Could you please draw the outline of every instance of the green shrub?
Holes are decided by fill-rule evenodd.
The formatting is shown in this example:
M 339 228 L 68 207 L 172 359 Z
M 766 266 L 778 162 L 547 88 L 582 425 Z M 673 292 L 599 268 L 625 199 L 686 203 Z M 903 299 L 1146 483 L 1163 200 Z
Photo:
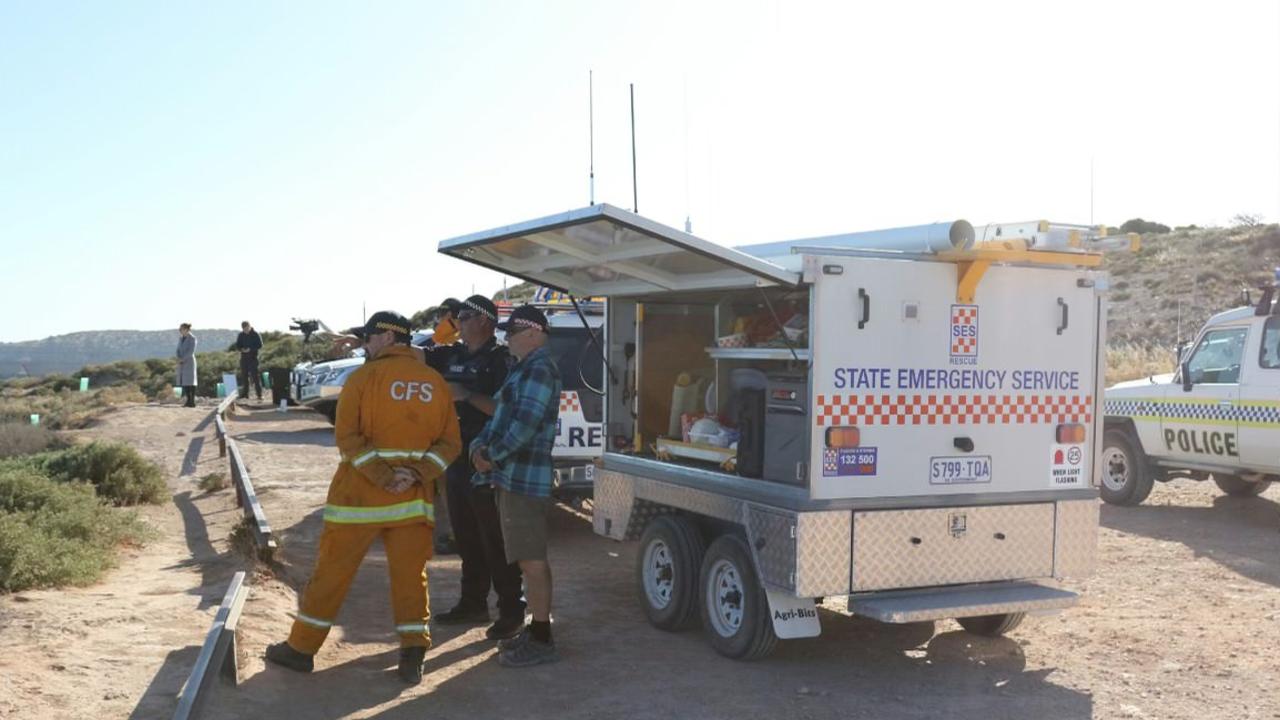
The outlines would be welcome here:
M 39 456 L 36 460 L 37 466 L 55 480 L 66 481 L 87 481 L 95 487 L 99 495 L 117 505 L 133 505 L 141 503 L 158 503 L 167 496 L 166 484 L 159 468 L 141 457 L 133 448 L 120 443 L 94 442 Z
M 39 453 L 51 449 L 57 449 L 65 447 L 65 443 L 53 432 L 42 426 L 33 426 L 26 422 L 0 422 L 0 459 Z
M 29 463 L 9 462 L 0 464 L 0 592 L 13 592 L 30 588 L 89 584 L 115 563 L 115 548 L 123 543 L 144 541 L 151 533 L 135 514 L 105 507 L 88 484 L 56 482 Z
M 225 474 L 216 472 L 207 474 L 200 479 L 198 483 L 198 487 L 205 492 L 212 492 L 219 491 L 228 487 L 228 482 Z
M 252 525 L 254 521 L 247 517 L 243 517 L 233 528 L 228 538 L 228 546 L 235 553 L 250 560 L 258 557 L 258 549 Z
M 216 397 L 216 386 L 222 379 L 223 373 L 238 373 L 239 365 L 238 353 L 228 352 L 211 352 L 207 353 L 199 353 L 197 357 L 198 367 L 198 375 L 197 396 Z M 171 375 L 169 382 L 173 380 Z
M 1120 226 L 1120 231 L 1125 233 L 1132 232 L 1138 233 L 1146 235 L 1153 234 L 1166 234 L 1172 231 L 1168 226 L 1152 221 L 1146 221 L 1141 218 L 1135 218 L 1127 221 Z

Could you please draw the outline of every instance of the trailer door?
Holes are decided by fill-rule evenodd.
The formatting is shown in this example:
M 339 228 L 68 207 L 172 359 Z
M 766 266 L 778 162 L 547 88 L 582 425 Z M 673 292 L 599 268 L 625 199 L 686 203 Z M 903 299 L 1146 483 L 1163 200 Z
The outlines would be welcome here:
M 973 304 L 956 302 L 957 267 L 952 263 L 843 257 L 814 258 L 806 265 L 814 278 L 812 379 L 815 429 L 811 451 L 814 498 L 918 498 L 921 504 L 954 502 L 961 494 L 979 502 L 999 500 L 992 496 L 1020 494 L 1028 501 L 1051 491 L 1091 491 L 1093 420 L 1097 369 L 1099 301 L 1083 270 L 1036 267 L 992 266 L 980 281 Z
M 708 241 L 608 205 L 600 205 L 443 241 L 438 250 L 454 257 L 580 297 L 624 297 L 676 291 L 696 291 L 747 288 L 768 285 L 798 286 L 800 276 L 769 262 Z

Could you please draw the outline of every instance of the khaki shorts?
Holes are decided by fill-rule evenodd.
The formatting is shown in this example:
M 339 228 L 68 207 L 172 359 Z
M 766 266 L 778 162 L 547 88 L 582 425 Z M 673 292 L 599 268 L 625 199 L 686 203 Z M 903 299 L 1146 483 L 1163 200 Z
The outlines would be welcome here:
M 495 487 L 496 497 L 507 561 L 513 563 L 523 560 L 547 560 L 547 518 L 551 498 L 535 497 L 509 492 Z

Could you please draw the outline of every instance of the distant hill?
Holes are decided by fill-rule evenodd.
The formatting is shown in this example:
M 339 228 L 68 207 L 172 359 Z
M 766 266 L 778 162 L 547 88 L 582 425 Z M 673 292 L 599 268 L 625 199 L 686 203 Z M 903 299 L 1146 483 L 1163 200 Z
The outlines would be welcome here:
M 38 340 L 13 343 L 0 343 L 0 379 L 27 375 L 38 376 L 54 373 L 72 373 L 89 364 L 103 364 L 123 360 L 137 360 L 172 357 L 176 348 L 178 335 L 175 330 L 140 331 L 136 330 L 105 330 L 66 334 Z M 236 338 L 239 330 L 197 329 L 193 332 L 199 340 L 198 352 L 225 350 Z
M 1219 228 L 1189 228 L 1161 234 L 1143 234 L 1140 252 L 1108 252 L 1104 266 L 1111 276 L 1108 341 L 1111 346 L 1123 343 L 1172 349 L 1178 339 L 1191 339 L 1210 315 L 1242 305 L 1241 288 L 1251 288 L 1254 302 L 1259 298 L 1258 285 L 1273 283 L 1275 270 L 1280 264 L 1280 224 Z

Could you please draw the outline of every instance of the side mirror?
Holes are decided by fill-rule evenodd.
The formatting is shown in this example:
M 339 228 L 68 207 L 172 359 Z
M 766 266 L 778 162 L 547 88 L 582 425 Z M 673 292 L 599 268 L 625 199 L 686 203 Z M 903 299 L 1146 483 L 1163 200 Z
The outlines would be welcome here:
M 1190 373 L 1189 364 L 1188 362 L 1182 362 L 1180 366 L 1180 371 L 1182 382 L 1182 388 L 1184 392 L 1189 392 L 1192 390 L 1193 384 Z

